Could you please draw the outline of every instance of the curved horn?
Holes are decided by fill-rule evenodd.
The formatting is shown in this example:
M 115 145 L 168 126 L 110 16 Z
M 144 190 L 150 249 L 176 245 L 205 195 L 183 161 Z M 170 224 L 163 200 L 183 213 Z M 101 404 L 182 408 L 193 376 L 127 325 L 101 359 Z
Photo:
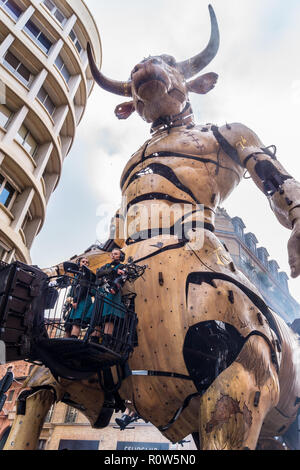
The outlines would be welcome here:
M 192 58 L 182 62 L 177 63 L 177 68 L 184 74 L 185 78 L 189 78 L 199 72 L 209 64 L 216 55 L 219 47 L 220 38 L 218 25 L 215 13 L 212 6 L 209 4 L 209 9 L 211 24 L 211 34 L 209 42 L 205 49 L 200 53 Z
M 131 89 L 131 81 L 123 82 L 119 81 L 111 80 L 105 77 L 98 69 L 95 63 L 91 47 L 91 46 L 88 42 L 87 47 L 87 51 L 89 62 L 90 68 L 94 79 L 98 84 L 102 88 L 107 91 L 115 94 L 123 96 L 128 96 L 126 97 L 132 96 Z

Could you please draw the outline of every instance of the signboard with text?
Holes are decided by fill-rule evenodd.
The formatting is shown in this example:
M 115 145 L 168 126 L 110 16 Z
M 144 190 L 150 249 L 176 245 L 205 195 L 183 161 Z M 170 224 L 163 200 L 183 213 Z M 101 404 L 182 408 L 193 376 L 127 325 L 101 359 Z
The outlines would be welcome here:
M 99 441 L 85 440 L 65 440 L 61 439 L 59 443 L 59 449 L 57 450 L 98 450 L 99 446 Z
M 162 443 L 142 442 L 134 442 L 118 441 L 116 450 L 130 450 L 128 451 L 135 450 L 169 450 L 169 444 L 167 443 Z

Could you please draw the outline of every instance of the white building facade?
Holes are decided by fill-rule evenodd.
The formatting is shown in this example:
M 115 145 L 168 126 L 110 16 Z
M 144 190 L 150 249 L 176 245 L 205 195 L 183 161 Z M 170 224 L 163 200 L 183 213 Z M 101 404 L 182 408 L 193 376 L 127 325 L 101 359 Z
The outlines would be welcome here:
M 35 237 L 43 227 L 48 200 L 59 182 L 64 160 L 67 156 L 74 140 L 76 128 L 82 119 L 94 83 L 89 67 L 86 49 L 88 41 L 92 44 L 98 67 L 101 63 L 101 44 L 98 30 L 90 11 L 82 0 L 0 0 L 0 199 L 0 260 L 10 263 L 16 259 L 31 264 L 30 249 Z

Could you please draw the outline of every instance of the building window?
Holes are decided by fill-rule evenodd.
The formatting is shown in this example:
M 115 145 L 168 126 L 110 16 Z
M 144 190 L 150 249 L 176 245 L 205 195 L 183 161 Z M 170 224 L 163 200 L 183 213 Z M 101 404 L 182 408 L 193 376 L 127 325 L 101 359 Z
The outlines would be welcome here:
M 0 105 L 0 126 L 4 128 L 8 128 L 7 127 L 11 118 L 13 114 L 7 107 L 1 104 Z
M 237 235 L 240 239 L 243 239 L 244 236 L 243 229 L 238 223 L 235 223 L 234 226 L 235 231 Z
M 248 262 L 248 258 L 246 254 L 241 250 L 240 255 L 241 260 L 243 263 L 247 263 Z
M 274 260 L 273 260 L 269 262 L 269 269 L 271 272 L 274 278 L 277 279 L 278 277 L 278 269 L 279 267 L 276 261 Z
M 72 407 L 68 406 L 65 417 L 65 423 L 75 423 L 77 416 L 78 413 L 76 409 Z
M 0 4 L 3 9 L 8 12 L 11 17 L 15 20 L 18 20 L 22 13 L 22 9 L 12 0 L 0 0 Z
M 245 235 L 245 242 L 248 247 L 252 252 L 256 254 L 257 249 L 256 247 L 256 243 L 257 245 L 258 241 L 254 234 L 250 232 Z
M 37 96 L 37 97 L 39 100 L 47 110 L 52 117 L 56 109 L 54 104 L 44 88 L 42 87 L 39 92 Z
M 59 22 L 63 27 L 65 23 L 66 23 L 67 19 L 65 16 L 57 6 L 50 0 L 44 0 L 43 3 L 52 14 Z
M 45 450 L 45 448 L 47 440 L 43 439 L 39 439 L 38 443 L 37 450 Z
M 65 64 L 60 55 L 59 54 L 56 60 L 55 59 L 55 64 L 63 76 L 66 82 L 68 83 L 70 79 L 71 75 L 68 70 Z
M 3 261 L 5 257 L 7 252 L 5 248 L 0 244 L 0 261 Z
M 288 290 L 288 277 L 286 273 L 284 272 L 280 272 L 278 276 L 281 283 L 281 285 L 287 292 Z
M 24 233 L 26 229 L 27 225 L 31 220 L 32 222 L 32 216 L 30 211 L 28 211 L 23 221 L 21 229 L 23 232 Z M 34 364 L 29 371 L 29 374 L 30 372 L 34 366 Z
M 29 131 L 23 124 L 16 135 L 16 139 L 33 158 L 38 148 L 38 144 L 37 143 L 30 132 Z
M 51 405 L 51 406 L 45 418 L 45 423 L 50 423 L 52 418 L 54 409 L 54 405 Z
M 250 241 L 249 239 L 247 244 L 249 248 L 252 252 L 255 252 L 255 244 L 252 240 Z
M 39 27 L 34 24 L 30 19 L 26 24 L 24 28 L 26 32 L 30 35 L 42 50 L 47 54 L 48 54 L 52 45 L 52 42 L 47 38 L 45 34 L 40 31 Z
M 83 49 L 78 39 L 76 34 L 75 34 L 74 30 L 71 30 L 70 34 L 69 35 L 69 36 L 75 45 L 75 46 L 79 53 L 81 53 L 82 49 Z
M 3 60 L 3 64 L 10 70 L 11 70 L 18 79 L 22 81 L 22 83 L 26 85 L 27 87 L 32 81 L 34 76 L 31 73 L 22 63 L 15 55 L 8 51 L 5 56 Z
M 15 193 L 15 190 L 9 182 L 1 175 L 0 176 L 0 204 L 2 204 L 6 207 L 8 208 L 10 204 Z
M 14 390 L 10 390 L 12 391 L 9 391 L 7 398 L 7 402 L 12 402 L 14 394 Z

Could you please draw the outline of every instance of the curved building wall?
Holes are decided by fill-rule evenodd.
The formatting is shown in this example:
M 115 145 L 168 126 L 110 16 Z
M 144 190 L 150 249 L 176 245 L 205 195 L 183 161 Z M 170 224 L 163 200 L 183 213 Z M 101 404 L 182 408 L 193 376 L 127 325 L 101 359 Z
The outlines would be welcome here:
M 0 198 L 0 260 L 10 262 L 16 259 L 30 263 L 30 249 L 34 239 L 42 227 L 45 217 L 47 203 L 60 178 L 63 162 L 70 150 L 75 137 L 76 129 L 82 118 L 94 84 L 88 64 L 86 48 L 88 40 L 93 45 L 98 67 L 101 63 L 101 45 L 98 31 L 90 11 L 82 0 L 0 0 Z

